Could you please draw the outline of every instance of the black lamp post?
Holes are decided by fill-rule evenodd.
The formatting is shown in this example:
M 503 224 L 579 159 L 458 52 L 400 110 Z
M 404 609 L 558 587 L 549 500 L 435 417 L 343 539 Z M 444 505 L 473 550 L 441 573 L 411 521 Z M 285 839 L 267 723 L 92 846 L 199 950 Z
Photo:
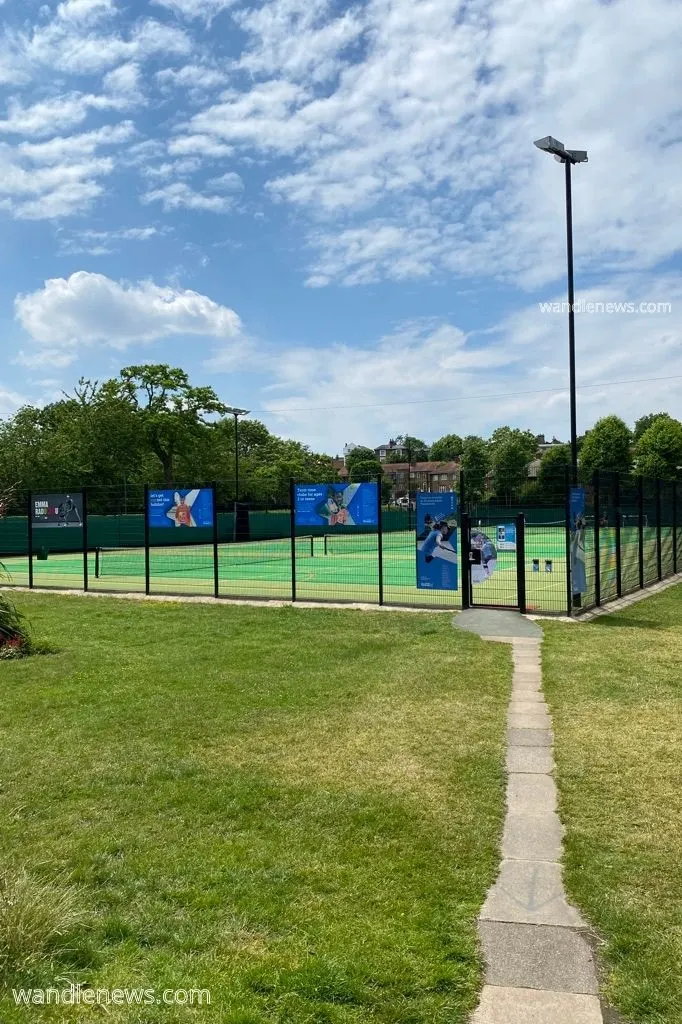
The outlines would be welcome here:
M 244 416 L 249 414 L 249 410 L 232 407 L 228 407 L 226 410 L 227 413 L 233 415 L 234 419 L 235 443 L 235 504 L 239 499 L 239 417 Z
M 572 207 L 571 169 L 574 164 L 588 162 L 587 151 L 567 150 L 563 144 L 552 137 L 548 136 L 533 143 L 536 147 L 551 154 L 565 166 L 565 180 L 567 247 L 568 318 L 569 340 L 569 377 L 571 433 L 571 465 L 572 485 L 578 485 L 577 430 L 575 363 L 574 285 L 573 252 Z

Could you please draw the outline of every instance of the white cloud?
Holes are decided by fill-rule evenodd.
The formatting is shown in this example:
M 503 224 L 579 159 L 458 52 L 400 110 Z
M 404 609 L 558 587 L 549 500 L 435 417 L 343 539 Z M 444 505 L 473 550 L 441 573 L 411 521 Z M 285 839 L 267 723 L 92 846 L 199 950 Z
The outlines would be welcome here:
M 185 88 L 192 91 L 205 91 L 224 85 L 228 79 L 226 73 L 217 68 L 198 64 L 187 64 L 178 69 L 170 68 L 165 68 L 155 74 L 156 79 L 161 85 L 179 88 Z
M 57 17 L 63 21 L 86 22 L 98 21 L 102 18 L 112 16 L 117 12 L 112 0 L 65 0 L 57 6 Z
M 91 156 L 99 147 L 109 145 L 118 145 L 128 141 L 136 134 L 132 121 L 126 121 L 115 125 L 106 126 L 89 132 L 64 137 L 56 136 L 48 141 L 39 143 L 21 143 L 16 148 L 17 154 L 39 164 L 51 164 L 60 163 L 66 160 Z
M 299 347 L 283 353 L 269 353 L 265 362 L 275 381 L 264 390 L 264 418 L 275 429 L 293 434 L 326 451 L 339 451 L 347 440 L 369 444 L 406 431 L 431 441 L 447 432 L 490 434 L 495 427 L 507 423 L 566 439 L 568 432 L 568 364 L 566 314 L 541 313 L 536 302 L 486 332 L 466 334 L 450 322 L 433 320 L 406 323 L 374 343 L 313 348 Z M 644 413 L 661 407 L 682 418 L 682 284 L 677 276 L 630 275 L 577 295 L 583 302 L 670 302 L 671 314 L 576 314 L 579 431 L 589 428 L 600 417 L 613 410 L 631 424 Z M 602 386 L 609 382 L 634 381 L 621 386 Z
M 678 96 L 682 91 L 682 7 L 656 0 L 646 7 L 624 3 L 503 0 L 457 6 L 449 0 L 372 0 L 335 18 L 335 5 L 317 0 L 273 0 L 234 14 L 249 39 L 238 64 L 254 78 L 244 91 L 233 90 L 195 115 L 184 131 L 274 162 L 270 193 L 301 209 L 309 218 L 311 241 L 321 243 L 320 258 L 311 265 L 313 283 L 340 279 L 348 283 L 425 274 L 496 275 L 532 288 L 556 279 L 564 270 L 561 170 L 532 147 L 532 139 L 550 132 L 570 145 L 588 148 L 591 163 L 575 170 L 574 211 L 577 256 L 583 268 L 645 269 L 680 250 L 675 214 L 682 143 Z M 329 240 L 342 230 L 345 244 L 330 255 Z M 322 218 L 332 225 L 329 232 L 315 223 Z M 384 246 L 390 232 L 397 244 Z
M 19 393 L 10 388 L 4 387 L 0 382 L 0 418 L 5 418 L 10 416 L 21 406 L 27 403 L 28 399 Z
M 30 369 L 39 369 L 45 367 L 49 367 L 57 369 L 66 367 L 73 364 L 78 356 L 75 347 L 58 348 L 54 347 L 44 347 L 30 352 L 20 349 L 13 362 Z
M 131 283 L 114 281 L 103 275 L 80 271 L 68 277 L 47 280 L 43 287 L 32 293 L 18 295 L 15 300 L 15 315 L 24 330 L 41 347 L 22 356 L 25 365 L 39 365 L 25 360 L 38 360 L 40 365 L 64 365 L 78 344 L 102 344 L 121 349 L 135 342 L 148 342 L 174 336 L 203 336 L 238 342 L 242 323 L 236 312 L 194 291 L 172 287 L 161 287 L 150 281 Z
M 200 19 L 209 22 L 218 14 L 232 5 L 236 0 L 152 0 L 155 4 L 168 8 L 180 16 L 190 19 Z
M 234 151 L 232 147 L 220 142 L 210 135 L 202 134 L 192 134 L 171 139 L 168 144 L 168 151 L 170 155 L 196 154 L 211 159 L 215 159 L 231 155 Z
M 147 203 L 160 201 L 166 211 L 173 211 L 179 209 L 186 209 L 218 213 L 225 213 L 229 211 L 231 204 L 230 198 L 225 196 L 208 195 L 196 192 L 190 186 L 183 182 L 175 182 L 164 187 L 152 190 L 142 196 L 142 202 Z
M 235 172 L 227 172 L 222 175 L 208 180 L 207 185 L 215 190 L 235 193 L 243 190 L 244 184 L 240 175 Z
M 148 241 L 167 232 L 152 225 L 147 226 L 116 229 L 107 231 L 89 229 L 76 233 L 70 237 L 61 239 L 60 254 L 73 254 L 106 255 L 119 251 L 115 243 L 122 241 Z

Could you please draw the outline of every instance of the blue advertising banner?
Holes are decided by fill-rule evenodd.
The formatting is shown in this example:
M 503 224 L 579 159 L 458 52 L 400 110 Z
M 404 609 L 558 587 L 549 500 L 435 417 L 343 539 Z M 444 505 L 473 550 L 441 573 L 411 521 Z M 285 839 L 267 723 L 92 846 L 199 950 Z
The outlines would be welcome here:
M 516 551 L 516 524 L 512 523 L 502 524 L 497 526 L 497 541 L 496 546 L 498 551 Z
M 297 526 L 318 526 L 339 527 L 357 525 L 378 526 L 378 486 L 376 482 L 346 484 L 340 483 L 318 484 L 295 484 L 295 522 Z
M 200 489 L 150 490 L 148 496 L 148 521 L 150 527 L 213 527 L 213 494 L 210 488 Z
M 585 509 L 586 505 L 585 496 L 585 489 L 581 487 L 571 487 L 569 496 L 570 532 L 571 541 L 570 546 L 570 555 L 572 586 L 572 594 L 581 594 L 587 591 L 587 586 L 585 560 L 585 536 L 586 522 Z
M 458 500 L 455 492 L 432 493 L 428 492 L 418 492 L 416 496 L 416 586 L 421 589 L 458 590 L 457 518 Z

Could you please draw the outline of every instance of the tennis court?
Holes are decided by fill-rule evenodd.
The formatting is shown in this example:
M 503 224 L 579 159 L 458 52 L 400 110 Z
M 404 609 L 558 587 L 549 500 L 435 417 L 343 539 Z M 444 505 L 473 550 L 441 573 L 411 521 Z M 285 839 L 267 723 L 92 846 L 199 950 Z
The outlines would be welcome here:
M 379 602 L 379 568 L 377 534 L 334 534 L 321 536 L 297 536 L 295 546 L 296 596 L 298 600 L 364 602 Z M 226 597 L 292 599 L 292 557 L 290 537 L 218 545 L 218 593 Z M 526 527 L 526 586 L 528 610 L 564 611 L 566 602 L 565 531 L 562 523 Z M 150 547 L 150 592 L 158 594 L 212 595 L 214 591 L 213 545 L 179 545 Z M 415 533 L 406 530 L 383 534 L 383 601 L 388 604 L 434 607 L 455 607 L 461 604 L 461 592 L 419 590 L 415 585 Z M 145 560 L 143 547 L 98 548 L 88 554 L 88 586 L 93 591 L 145 592 Z M 54 553 L 43 561 L 34 558 L 34 587 L 83 589 L 83 557 L 81 553 Z M 512 594 L 516 588 L 516 553 L 500 551 L 495 572 L 491 579 L 474 586 L 475 603 L 496 603 L 495 594 L 505 589 Z M 3 561 L 15 585 L 28 585 L 28 559 L 19 555 Z M 607 535 L 612 531 L 602 531 L 603 558 L 611 545 Z

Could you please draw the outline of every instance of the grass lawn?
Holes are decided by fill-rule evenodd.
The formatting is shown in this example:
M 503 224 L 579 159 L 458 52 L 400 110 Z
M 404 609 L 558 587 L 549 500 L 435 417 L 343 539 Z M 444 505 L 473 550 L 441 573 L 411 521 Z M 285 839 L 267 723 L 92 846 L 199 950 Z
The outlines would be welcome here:
M 237 1024 L 338 1022 L 344 1024 L 452 1024 L 467 1019 L 481 981 L 474 920 L 497 868 L 504 799 L 505 714 L 511 675 L 509 650 L 453 629 L 449 615 L 144 603 L 111 599 L 24 595 L 17 599 L 39 637 L 57 652 L 0 665 L 0 990 L 0 1021 L 144 1022 L 196 1020 Z M 210 989 L 212 1005 L 192 1010 L 185 1007 L 15 1008 L 10 987 L 64 985 L 75 980 L 99 988 Z
M 553 715 L 562 819 L 566 825 L 566 880 L 568 891 L 606 941 L 604 957 L 608 969 L 607 992 L 613 1003 L 631 1020 L 641 1024 L 681 1024 L 682 1015 L 682 589 L 680 585 L 624 611 L 581 626 L 544 623 L 543 666 L 547 698 Z

